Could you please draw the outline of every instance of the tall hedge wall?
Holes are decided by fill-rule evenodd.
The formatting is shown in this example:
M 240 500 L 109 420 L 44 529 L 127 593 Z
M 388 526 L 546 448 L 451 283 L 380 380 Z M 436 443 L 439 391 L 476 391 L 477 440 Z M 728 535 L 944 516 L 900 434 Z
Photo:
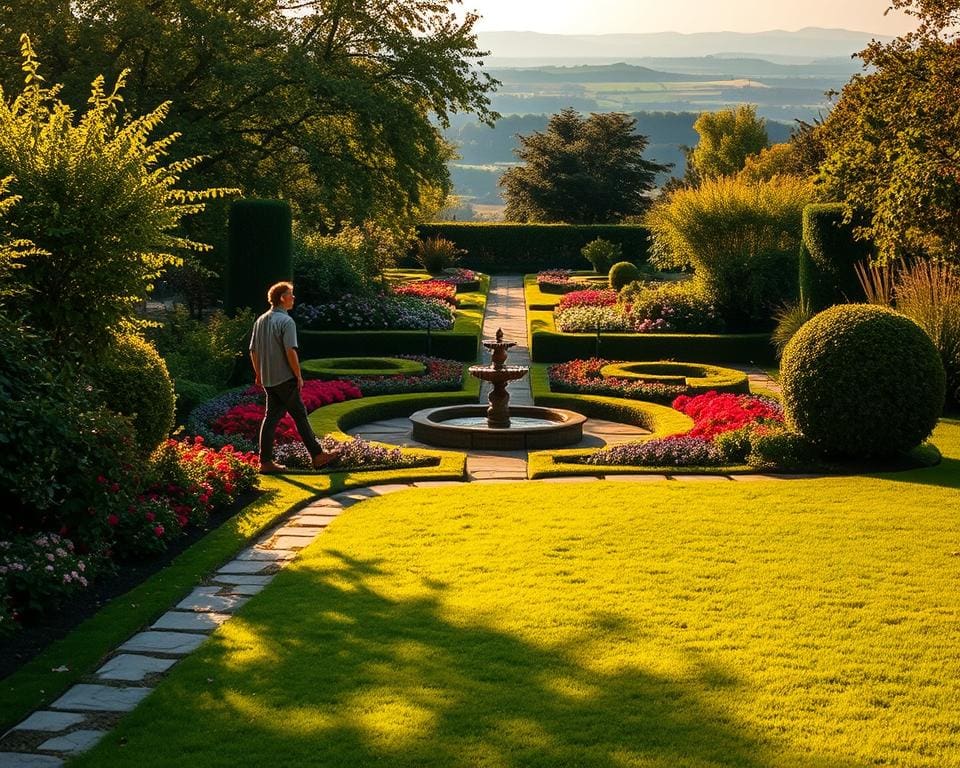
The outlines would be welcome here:
M 423 224 L 418 227 L 418 234 L 421 239 L 440 236 L 452 241 L 468 253 L 461 258 L 463 266 L 489 273 L 522 273 L 554 268 L 589 269 L 590 265 L 579 252 L 585 244 L 599 237 L 621 245 L 625 259 L 639 265 L 647 261 L 649 229 L 639 225 L 586 225 L 495 223 L 453 223 Z M 406 261 L 410 265 L 415 265 L 412 252 Z
M 286 201 L 265 199 L 236 200 L 230 207 L 228 229 L 228 256 L 226 274 L 225 308 L 230 315 L 243 308 L 250 308 L 259 313 L 267 308 L 266 294 L 269 287 L 276 282 L 292 279 L 292 219 L 290 206 Z
M 840 203 L 822 203 L 805 206 L 802 217 L 802 232 L 803 242 L 800 255 L 800 283 L 801 295 L 816 310 L 847 301 L 859 301 L 864 298 L 854 267 L 857 262 L 869 259 L 872 254 L 872 244 L 867 241 L 854 239 L 853 230 L 860 222 L 843 223 L 845 206 Z

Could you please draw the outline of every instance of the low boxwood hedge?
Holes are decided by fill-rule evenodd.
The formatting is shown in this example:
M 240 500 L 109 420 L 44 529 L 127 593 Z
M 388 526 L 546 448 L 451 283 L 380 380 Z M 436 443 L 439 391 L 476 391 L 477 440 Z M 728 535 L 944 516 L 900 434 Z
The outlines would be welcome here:
M 425 372 L 425 364 L 415 360 L 387 357 L 339 357 L 337 358 L 315 358 L 302 361 L 301 366 L 304 378 L 335 379 L 346 377 L 388 376 L 419 376 Z
M 615 363 L 604 366 L 601 370 L 602 376 L 641 380 L 653 383 L 677 384 L 687 386 L 691 395 L 701 394 L 711 391 L 747 394 L 750 390 L 748 376 L 743 372 L 733 369 L 695 363 L 658 361 L 656 362 L 637 362 Z

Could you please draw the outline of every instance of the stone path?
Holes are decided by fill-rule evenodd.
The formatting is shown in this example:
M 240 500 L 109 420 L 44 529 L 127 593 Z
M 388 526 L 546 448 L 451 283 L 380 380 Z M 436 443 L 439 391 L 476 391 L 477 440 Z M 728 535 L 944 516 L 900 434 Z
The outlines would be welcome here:
M 125 714 L 135 708 L 178 661 L 196 649 L 254 595 L 262 591 L 274 576 L 348 507 L 366 499 L 407 489 L 460 485 L 460 480 L 386 484 L 357 489 L 318 499 L 294 513 L 224 565 L 148 627 L 125 641 L 107 657 L 101 667 L 44 709 L 35 712 L 0 737 L 0 768 L 59 768 L 66 758 L 92 748 Z M 515 340 L 508 362 L 529 366 L 522 281 L 518 276 L 493 277 L 484 325 L 484 338 L 492 338 L 501 327 L 507 340 Z M 503 452 L 474 451 L 467 454 L 468 480 L 479 484 L 527 480 L 527 457 L 525 451 Z M 630 440 L 648 432 L 637 427 L 589 418 L 580 447 L 594 447 Z M 610 481 L 642 483 L 669 481 L 692 483 L 787 479 L 776 475 L 654 475 L 608 475 Z M 363 425 L 350 433 L 393 444 L 413 446 L 408 419 L 392 419 Z M 526 378 L 510 386 L 512 404 L 534 404 Z M 597 481 L 601 476 L 551 478 L 532 482 L 560 483 Z M 777 385 L 761 370 L 749 370 L 751 380 L 774 389 Z M 487 389 L 480 396 L 485 401 Z

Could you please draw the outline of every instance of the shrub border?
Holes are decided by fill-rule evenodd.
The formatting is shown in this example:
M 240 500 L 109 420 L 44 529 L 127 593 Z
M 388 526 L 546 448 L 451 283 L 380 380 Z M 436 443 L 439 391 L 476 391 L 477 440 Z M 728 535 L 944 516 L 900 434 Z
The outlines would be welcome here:
M 350 377 L 365 377 L 398 375 L 409 376 L 419 376 L 425 374 L 426 366 L 422 363 L 408 359 L 387 357 L 356 356 L 345 358 L 313 358 L 302 360 L 301 367 L 304 378 L 332 379 Z M 336 366 L 337 361 L 343 360 L 358 360 L 375 361 L 382 364 L 379 368 L 340 368 Z
M 662 383 L 673 383 L 666 378 L 673 378 L 677 384 L 686 386 L 690 395 L 703 394 L 710 391 L 746 394 L 750 392 L 749 379 L 746 373 L 733 369 L 712 365 L 679 361 L 645 361 L 641 362 L 611 363 L 601 369 L 601 375 L 606 378 L 619 377 L 641 381 L 657 381 L 655 375 L 629 370 L 634 366 L 656 365 L 695 368 L 699 368 L 704 376 L 688 376 L 680 372 L 665 376 Z
M 721 334 L 676 334 L 564 333 L 556 330 L 552 309 L 538 309 L 543 303 L 544 294 L 537 288 L 535 275 L 528 275 L 524 277 L 525 301 L 527 305 L 528 342 L 532 362 L 543 363 L 565 362 L 573 359 L 599 356 L 611 359 L 638 361 L 675 359 L 690 360 L 709 364 L 724 363 L 756 363 L 776 359 L 769 333 Z

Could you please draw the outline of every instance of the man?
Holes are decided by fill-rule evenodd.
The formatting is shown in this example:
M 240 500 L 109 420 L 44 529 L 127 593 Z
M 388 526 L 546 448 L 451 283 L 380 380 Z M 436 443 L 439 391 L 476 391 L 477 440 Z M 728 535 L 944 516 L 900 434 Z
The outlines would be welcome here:
M 290 414 L 300 435 L 312 457 L 313 469 L 322 469 L 340 458 L 341 451 L 324 452 L 309 423 L 301 392 L 304 383 L 298 358 L 296 325 L 288 313 L 294 304 L 293 283 L 281 282 L 270 287 L 267 294 L 270 309 L 255 320 L 250 343 L 250 354 L 257 386 L 262 386 L 266 393 L 266 409 L 259 436 L 260 473 L 267 474 L 281 472 L 287 468 L 272 461 L 276 427 L 286 412 Z

